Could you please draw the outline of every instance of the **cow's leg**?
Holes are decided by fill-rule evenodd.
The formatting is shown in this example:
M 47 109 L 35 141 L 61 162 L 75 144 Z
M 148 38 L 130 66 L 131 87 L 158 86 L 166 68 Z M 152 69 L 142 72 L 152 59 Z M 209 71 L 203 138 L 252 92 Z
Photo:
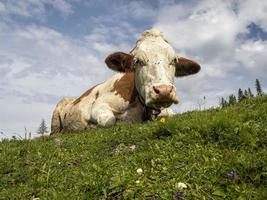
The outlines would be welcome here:
M 97 104 L 99 105 L 94 105 L 92 109 L 92 120 L 99 125 L 103 127 L 109 127 L 114 125 L 116 121 L 116 119 L 112 110 L 107 104 Z
M 51 135 L 61 132 L 62 128 L 63 128 L 62 126 L 62 122 L 60 116 L 60 114 L 57 109 L 53 112 L 51 123 L 51 131 L 50 135 Z
M 72 102 L 75 98 L 69 97 L 64 97 L 57 105 L 53 113 L 51 123 L 51 131 L 50 135 L 52 135 L 61 132 L 63 129 L 63 121 L 61 120 L 65 120 L 62 117 L 62 111 L 67 105 L 68 104 Z

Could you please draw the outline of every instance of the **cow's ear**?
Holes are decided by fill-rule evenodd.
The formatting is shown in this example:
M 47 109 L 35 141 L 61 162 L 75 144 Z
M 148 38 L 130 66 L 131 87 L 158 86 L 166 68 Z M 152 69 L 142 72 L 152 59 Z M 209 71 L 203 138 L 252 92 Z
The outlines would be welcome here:
M 177 57 L 175 66 L 176 68 L 175 76 L 178 77 L 190 75 L 194 74 L 199 72 L 201 68 L 199 64 L 194 61 L 190 60 L 186 58 L 181 57 Z
M 105 60 L 105 62 L 110 69 L 121 72 L 128 72 L 133 71 L 133 57 L 132 55 L 121 52 L 116 52 L 114 53 L 109 55 Z

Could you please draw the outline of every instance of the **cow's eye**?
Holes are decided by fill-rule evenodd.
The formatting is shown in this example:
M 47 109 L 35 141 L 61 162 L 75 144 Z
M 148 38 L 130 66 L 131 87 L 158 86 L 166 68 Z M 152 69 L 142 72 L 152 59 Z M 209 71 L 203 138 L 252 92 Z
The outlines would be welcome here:
M 143 61 L 140 59 L 136 58 L 134 61 L 135 66 L 136 65 L 140 65 L 141 66 L 145 65 L 144 61 Z
M 171 61 L 170 65 L 175 65 L 177 62 L 177 58 L 175 58 Z

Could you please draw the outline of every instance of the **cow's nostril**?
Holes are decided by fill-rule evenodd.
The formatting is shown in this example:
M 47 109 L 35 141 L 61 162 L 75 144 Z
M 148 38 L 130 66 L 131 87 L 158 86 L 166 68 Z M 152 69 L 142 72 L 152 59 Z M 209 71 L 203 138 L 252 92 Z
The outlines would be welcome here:
M 173 86 L 165 85 L 160 85 L 158 86 L 153 86 L 153 90 L 154 94 L 162 96 L 170 96 L 170 95 L 172 92 L 174 88 Z
M 153 86 L 153 88 L 156 94 L 159 94 L 160 93 L 160 89 L 156 88 L 158 87 Z

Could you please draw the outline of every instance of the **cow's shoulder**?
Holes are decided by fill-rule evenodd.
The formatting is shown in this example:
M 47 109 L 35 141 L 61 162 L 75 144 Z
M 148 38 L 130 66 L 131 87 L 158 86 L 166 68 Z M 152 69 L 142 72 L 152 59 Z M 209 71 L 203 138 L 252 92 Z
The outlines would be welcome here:
M 89 89 L 85 92 L 73 102 L 73 105 L 75 105 L 82 101 L 82 99 L 89 96 L 94 89 L 95 88 L 99 85 L 96 85 L 94 86 L 93 87 Z
M 115 78 L 117 78 L 114 83 L 112 87 L 112 92 L 115 92 L 115 95 L 119 95 L 123 100 L 128 102 L 131 103 L 135 101 L 137 95 L 137 91 L 135 87 L 135 75 L 133 72 L 130 72 L 122 74 L 119 76 Z
M 100 93 L 103 94 L 101 95 L 106 94 L 112 90 L 113 88 L 114 83 L 122 77 L 123 75 L 124 74 L 120 73 L 112 76 L 111 78 L 106 81 L 96 85 L 90 88 L 86 91 L 80 96 L 73 101 L 73 105 L 75 105 L 79 103 L 85 99 L 91 98 L 91 96 L 95 94 L 97 99 Z
M 106 96 L 106 95 L 110 96 L 110 94 L 115 95 L 120 97 L 126 102 L 132 103 L 136 99 L 137 93 L 135 86 L 134 77 L 134 73 L 130 72 L 132 73 L 119 73 L 114 75 L 108 80 L 100 84 L 96 85 L 89 89 L 85 92 L 79 97 L 73 101 L 73 105 L 75 105 L 79 103 L 85 99 L 90 99 L 92 95 L 101 96 Z

